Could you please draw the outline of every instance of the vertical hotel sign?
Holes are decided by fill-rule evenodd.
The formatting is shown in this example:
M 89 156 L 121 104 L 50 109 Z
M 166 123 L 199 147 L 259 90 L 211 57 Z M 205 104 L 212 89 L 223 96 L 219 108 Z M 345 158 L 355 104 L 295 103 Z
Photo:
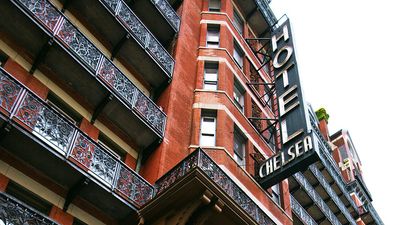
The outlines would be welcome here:
M 280 27 L 273 31 L 271 41 L 271 55 L 274 72 L 276 94 L 278 99 L 279 117 L 281 135 L 281 151 L 269 158 L 259 166 L 258 170 L 259 182 L 263 188 L 267 188 L 305 168 L 317 160 L 314 141 L 312 134 L 308 132 L 308 118 L 302 94 L 298 70 L 289 20 L 286 20 Z

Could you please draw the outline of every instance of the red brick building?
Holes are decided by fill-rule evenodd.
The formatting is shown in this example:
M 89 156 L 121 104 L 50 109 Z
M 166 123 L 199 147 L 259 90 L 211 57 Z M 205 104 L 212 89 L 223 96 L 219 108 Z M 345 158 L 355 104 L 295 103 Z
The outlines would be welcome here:
M 257 181 L 257 166 L 280 150 L 278 106 L 269 54 L 271 32 L 280 25 L 265 0 L 92 0 L 83 1 L 63 0 L 7 0 L 0 3 L 0 178 L 0 219 L 6 224 L 214 224 L 355 224 L 383 224 L 375 214 L 371 213 L 370 194 L 358 191 L 360 182 L 352 172 L 341 171 L 344 186 L 337 187 L 329 166 L 337 166 L 333 161 L 322 159 L 305 171 L 265 189 Z M 330 141 L 329 134 L 310 109 L 315 135 L 321 130 L 326 141 Z M 334 150 L 323 155 L 341 162 L 345 156 Z M 334 192 L 325 186 L 326 182 L 319 180 L 318 171 L 322 172 Z M 341 148 L 340 135 L 335 133 L 332 143 Z M 320 205 L 317 194 L 325 197 Z M 307 183 L 306 179 L 312 179 L 313 184 Z

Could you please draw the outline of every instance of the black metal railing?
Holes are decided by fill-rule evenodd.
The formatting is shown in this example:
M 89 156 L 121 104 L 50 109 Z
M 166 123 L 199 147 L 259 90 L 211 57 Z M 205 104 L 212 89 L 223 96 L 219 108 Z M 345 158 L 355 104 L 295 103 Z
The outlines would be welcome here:
M 265 0 L 255 0 L 256 3 L 264 18 L 267 22 L 270 27 L 273 27 L 277 22 L 278 21 L 268 4 Z
M 57 39 L 64 48 L 68 50 L 82 63 L 83 63 L 90 72 L 92 76 L 96 77 L 98 81 L 110 89 L 132 110 L 140 117 L 144 119 L 160 136 L 164 136 L 164 131 L 166 120 L 166 115 L 153 101 L 144 94 L 91 42 L 58 10 L 47 0 L 29 1 L 31 0 L 14 0 L 25 10 L 49 32 Z
M 151 0 L 151 1 L 159 11 L 165 18 L 173 28 L 176 31 L 174 32 L 178 32 L 179 31 L 180 23 L 180 18 L 175 11 L 171 6 L 167 0 Z
M 156 181 L 155 186 L 155 193 L 157 194 L 161 193 L 176 182 L 178 179 L 183 177 L 195 168 L 199 169 L 212 180 L 235 202 L 259 224 L 275 224 L 268 216 L 231 178 L 200 148 L 188 156 L 166 174 Z
M 104 187 L 110 191 L 115 192 L 135 206 L 140 207 L 152 198 L 154 190 L 152 186 L 139 175 L 128 167 L 121 161 L 108 151 L 99 145 L 84 133 L 55 109 L 50 106 L 21 84 L 1 68 L 0 71 L 0 112 L 30 133 L 57 152 L 64 158 L 81 168 L 93 178 L 102 183 Z
M 110 11 L 117 20 L 120 21 L 123 25 L 148 54 L 154 57 L 161 67 L 167 74 L 170 78 L 172 77 L 175 60 L 172 57 L 159 42 L 123 0 L 99 0 L 102 2 L 108 7 Z M 158 4 L 161 5 L 161 3 Z
M 314 163 L 313 165 L 309 166 L 310 171 L 311 171 L 328 194 L 338 207 L 344 215 L 349 222 L 351 224 L 356 225 L 356 223 L 344 204 L 340 199 L 336 193 L 325 178 L 324 176 L 319 170 Z
M 344 195 L 347 200 L 351 205 L 356 212 L 358 207 L 357 207 L 346 188 L 346 184 L 342 177 L 338 167 L 331 154 L 332 151 L 329 145 L 325 140 L 320 132 L 318 127 L 317 126 L 317 125 L 312 122 L 311 122 L 313 130 L 318 138 L 320 149 L 319 153 L 320 153 L 319 157 L 321 162 L 324 166 L 330 175 L 338 186 L 340 190 Z
M 305 191 L 312 200 L 330 222 L 335 225 L 341 225 L 340 221 L 339 221 L 335 215 L 321 197 L 315 190 L 304 175 L 300 172 L 297 173 L 293 175 L 295 179 Z
M 369 212 L 370 212 L 372 217 L 377 225 L 384 225 L 384 224 L 378 213 L 376 211 L 373 205 L 371 204 L 373 203 L 369 203 L 366 207 Z
M 44 225 L 57 225 L 59 224 L 41 213 L 22 202 L 11 196 L 5 193 L 0 192 L 0 224 L 11 225 L 39 224 Z
M 292 211 L 301 221 L 304 225 L 317 225 L 317 223 L 308 213 L 295 198 L 291 195 L 290 194 L 291 203 L 291 207 Z

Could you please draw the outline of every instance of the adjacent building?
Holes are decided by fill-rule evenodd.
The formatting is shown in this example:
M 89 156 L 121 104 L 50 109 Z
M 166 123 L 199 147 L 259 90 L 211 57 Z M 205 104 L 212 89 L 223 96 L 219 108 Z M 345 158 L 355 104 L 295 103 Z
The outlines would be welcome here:
M 318 160 L 306 170 L 267 187 L 260 185 L 258 170 L 261 163 L 279 152 L 282 145 L 278 98 L 276 94 L 274 72 L 270 54 L 272 33 L 286 18 L 276 19 L 266 0 L 52 0 L 7 0 L 0 3 L 0 217 L 4 224 L 208 224 L 274 224 L 278 225 L 301 224 L 383 224 L 371 204 L 372 199 L 362 179 L 361 164 L 347 131 L 342 131 L 330 136 L 323 119 L 319 121 L 310 106 L 308 107 L 310 131 L 318 138 Z
M 309 104 L 309 112 L 312 128 L 318 138 L 319 152 L 319 158 L 317 162 L 309 166 L 307 170 L 295 174 L 289 178 L 291 197 L 291 201 L 294 218 L 294 224 L 352 224 L 356 225 L 373 224 L 384 224 L 371 203 L 372 199 L 367 187 L 363 181 L 361 162 L 348 132 L 349 131 L 341 130 L 330 136 L 327 124 L 329 116 L 324 109 L 319 109 L 316 115 Z

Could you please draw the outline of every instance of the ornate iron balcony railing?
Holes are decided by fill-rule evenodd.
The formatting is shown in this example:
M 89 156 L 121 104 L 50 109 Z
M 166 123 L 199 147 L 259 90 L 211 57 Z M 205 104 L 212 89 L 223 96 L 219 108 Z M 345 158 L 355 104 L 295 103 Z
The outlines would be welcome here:
M 107 6 L 112 13 L 130 33 L 135 39 L 150 55 L 154 57 L 164 71 L 166 71 L 170 79 L 172 76 L 175 61 L 172 57 L 159 42 L 154 36 L 141 21 L 133 12 L 126 3 L 122 0 L 99 0 Z M 162 2 L 158 2 L 159 7 L 166 7 Z
M 317 225 L 316 221 L 314 220 L 295 198 L 291 195 L 290 194 L 291 204 L 291 208 L 292 210 L 302 222 L 305 225 Z
M 324 202 L 320 195 L 319 195 L 308 181 L 301 172 L 299 172 L 293 175 L 293 176 L 300 185 L 306 192 L 309 196 L 315 203 L 322 212 L 331 223 L 335 225 L 341 225 L 340 221 L 339 221 L 335 215 L 330 209 L 328 205 Z
M 158 194 L 162 192 L 175 183 L 178 179 L 183 177 L 192 170 L 196 168 L 200 169 L 203 173 L 211 179 L 247 213 L 259 224 L 263 225 L 275 224 L 261 208 L 216 164 L 204 151 L 200 149 L 200 148 L 188 156 L 172 169 L 158 180 L 155 182 L 155 193 Z
M 274 14 L 270 8 L 268 4 L 265 0 L 255 0 L 256 3 L 264 18 L 266 20 L 270 27 L 273 27 L 277 22 L 278 21 Z
M 135 172 L 127 167 L 125 164 L 90 138 L 72 123 L 56 110 L 52 108 L 14 79 L 6 72 L 0 68 L 0 112 L 11 120 L 13 120 L 27 131 L 45 143 L 67 160 L 73 163 L 88 173 L 92 178 L 101 182 L 105 188 L 118 194 L 135 206 L 140 207 L 152 198 L 154 192 L 153 187 Z
M 331 198 L 339 208 L 349 222 L 351 224 L 356 225 L 356 223 L 344 204 L 340 199 L 336 193 L 325 178 L 324 176 L 315 165 L 316 164 L 314 164 L 309 167 L 310 170 L 314 175 L 322 186 L 326 191 Z
M 325 167 L 329 174 L 331 175 L 335 182 L 339 187 L 341 191 L 344 195 L 347 200 L 351 205 L 355 211 L 357 211 L 357 207 L 355 203 L 347 190 L 345 182 L 342 177 L 337 165 L 333 159 L 331 153 L 331 149 L 329 145 L 325 140 L 320 132 L 318 127 L 312 122 L 311 122 L 313 130 L 317 135 L 320 148 L 320 160 Z
M 52 34 L 67 51 L 71 52 L 90 72 L 92 76 L 96 77 L 101 83 L 110 89 L 132 110 L 152 127 L 159 135 L 164 136 L 164 131 L 166 120 L 166 116 L 154 102 L 140 91 L 103 53 L 91 42 L 58 10 L 47 0 L 29 1 L 31 0 L 13 0 L 18 2 L 24 10 L 43 26 L 43 28 Z M 156 43 L 154 49 L 158 49 Z M 149 35 L 145 33 L 145 38 Z
M 371 215 L 375 221 L 376 224 L 379 225 L 384 225 L 384 224 L 379 215 L 376 211 L 372 204 L 373 203 L 368 203 L 367 208 L 366 206 L 367 210 L 371 213 Z
M 9 195 L 0 191 L 0 224 L 10 225 L 17 224 L 30 224 L 53 225 L 58 225 L 58 223 L 52 220 L 46 216 L 34 209 L 24 203 Z
M 170 24 L 177 33 L 179 31 L 180 23 L 180 18 L 175 11 L 171 6 L 167 0 L 151 0 L 151 1 Z

